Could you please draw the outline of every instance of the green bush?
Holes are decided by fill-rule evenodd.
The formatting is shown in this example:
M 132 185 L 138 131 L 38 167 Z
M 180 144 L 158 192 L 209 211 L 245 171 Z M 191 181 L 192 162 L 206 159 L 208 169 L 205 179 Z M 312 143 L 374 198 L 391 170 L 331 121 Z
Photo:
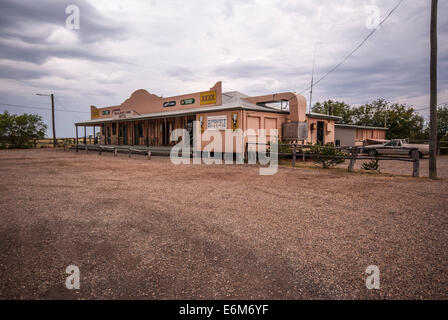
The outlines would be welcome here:
M 328 168 L 344 162 L 346 160 L 343 158 L 334 158 L 339 157 L 347 156 L 347 154 L 343 152 L 339 149 L 334 148 L 334 143 L 328 143 L 323 146 L 319 144 L 313 145 L 307 152 L 312 158 L 313 162 L 321 164 L 323 168 Z
M 368 162 L 364 162 L 361 167 L 364 170 L 376 171 L 379 170 L 379 160 L 377 159 L 372 159 Z

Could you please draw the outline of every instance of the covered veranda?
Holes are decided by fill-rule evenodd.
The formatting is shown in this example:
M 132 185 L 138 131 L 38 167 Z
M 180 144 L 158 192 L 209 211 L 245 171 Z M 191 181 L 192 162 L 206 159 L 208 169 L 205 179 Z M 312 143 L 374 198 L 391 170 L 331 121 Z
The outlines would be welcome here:
M 137 116 L 132 118 L 112 119 L 97 119 L 76 123 L 76 144 L 86 144 L 90 141 L 87 136 L 87 127 L 93 127 L 94 145 L 115 146 L 129 146 L 152 147 L 170 147 L 177 142 L 171 142 L 169 138 L 172 131 L 179 128 L 188 130 L 192 137 L 193 123 L 197 116 L 193 113 L 192 114 L 176 115 L 162 117 L 152 116 Z M 80 138 L 79 131 L 79 127 L 84 127 L 84 135 Z

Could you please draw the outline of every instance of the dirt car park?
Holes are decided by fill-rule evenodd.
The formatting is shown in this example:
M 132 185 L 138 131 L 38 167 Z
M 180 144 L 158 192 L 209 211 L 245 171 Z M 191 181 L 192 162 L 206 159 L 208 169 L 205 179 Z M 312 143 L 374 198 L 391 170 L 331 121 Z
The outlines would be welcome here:
M 420 178 L 410 178 L 412 163 L 389 161 L 380 162 L 381 174 L 346 173 L 346 163 L 335 169 L 281 166 L 276 175 L 260 177 L 257 165 L 173 165 L 167 157 L 134 156 L 91 153 L 45 149 L 41 150 L 0 150 L 0 299 L 90 299 L 314 299 L 448 299 L 448 156 L 439 158 L 439 175 L 442 179 L 434 181 L 427 179 L 427 160 L 421 161 Z M 79 290 L 69 290 L 65 288 L 66 267 L 72 264 L 79 266 L 81 277 Z M 370 265 L 379 266 L 381 286 L 379 290 L 367 290 L 365 269 Z

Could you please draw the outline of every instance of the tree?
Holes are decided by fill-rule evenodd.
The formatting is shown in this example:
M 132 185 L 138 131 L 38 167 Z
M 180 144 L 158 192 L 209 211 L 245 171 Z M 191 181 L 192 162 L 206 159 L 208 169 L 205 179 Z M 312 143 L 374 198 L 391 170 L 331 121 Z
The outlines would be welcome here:
M 443 107 L 439 107 L 437 111 L 438 127 L 438 134 L 439 140 L 444 140 L 444 141 L 448 140 L 448 105 L 444 105 Z
M 15 147 L 25 147 L 33 140 L 44 138 L 47 127 L 47 125 L 43 123 L 41 116 L 33 114 L 11 115 L 7 110 L 2 114 L 0 114 L 0 136 L 2 140 L 6 140 Z
M 341 117 L 340 123 L 349 124 L 353 124 L 352 117 L 352 109 L 349 105 L 344 102 L 334 101 L 330 99 L 322 103 L 318 102 L 312 107 L 312 112 L 317 113 L 332 115 Z
M 407 138 L 414 139 L 420 135 L 423 131 L 424 119 L 414 109 L 403 104 L 395 103 L 392 104 L 384 99 L 377 99 L 371 103 L 363 105 L 353 109 L 353 120 L 355 124 L 360 125 L 382 127 L 386 126 L 388 130 L 386 133 L 386 138 L 390 139 L 399 138 Z

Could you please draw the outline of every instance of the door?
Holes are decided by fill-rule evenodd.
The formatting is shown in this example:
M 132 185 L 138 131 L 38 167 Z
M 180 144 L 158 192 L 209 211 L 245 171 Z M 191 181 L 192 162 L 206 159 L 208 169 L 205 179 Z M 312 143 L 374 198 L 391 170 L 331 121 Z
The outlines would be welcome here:
M 318 121 L 317 124 L 317 144 L 323 145 L 324 143 L 324 122 L 320 121 Z
M 190 146 L 191 149 L 193 146 L 193 120 L 188 120 L 187 123 L 187 128 L 186 128 L 189 135 L 189 142 L 188 142 Z
M 162 122 L 162 145 L 165 146 L 167 145 L 167 132 L 166 123 L 164 122 Z
M 109 125 L 107 128 L 106 138 L 107 142 L 106 144 L 110 145 L 111 143 L 111 128 Z
M 143 137 L 143 128 L 141 124 L 135 124 L 134 127 L 134 145 L 139 145 L 140 143 L 140 137 Z
M 127 124 L 120 124 L 119 127 L 119 140 L 122 140 L 123 145 L 127 145 L 128 143 L 128 138 L 127 140 L 128 135 Z
M 377 150 L 378 154 L 386 156 L 390 156 L 395 155 L 397 154 L 398 142 L 398 140 L 392 140 L 390 141 L 384 145 L 384 148 L 378 148 Z

